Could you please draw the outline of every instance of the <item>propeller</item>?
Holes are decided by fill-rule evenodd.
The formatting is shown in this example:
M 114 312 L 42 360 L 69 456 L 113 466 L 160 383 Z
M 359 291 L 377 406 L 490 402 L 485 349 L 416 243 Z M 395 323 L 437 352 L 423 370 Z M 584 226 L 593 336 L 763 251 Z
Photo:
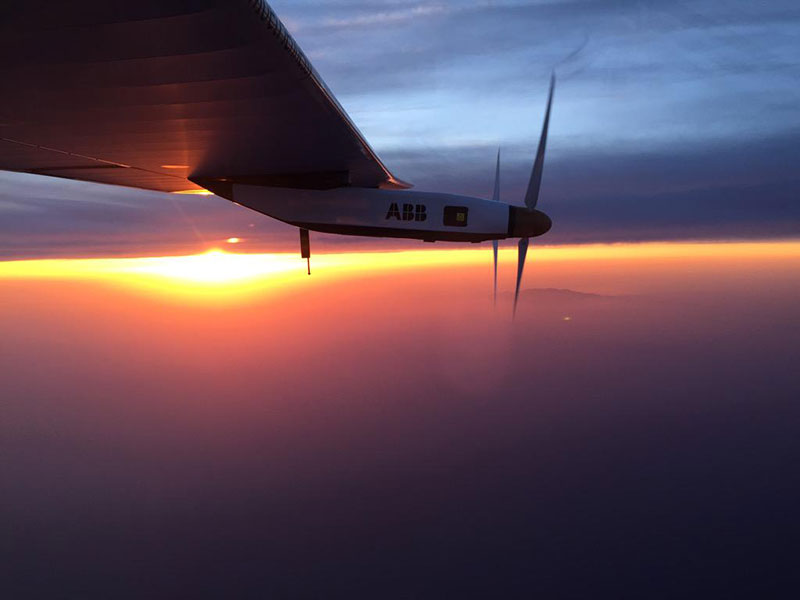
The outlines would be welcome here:
M 525 198 L 525 207 L 515 206 L 510 206 L 510 212 L 509 237 L 519 237 L 518 248 L 518 261 L 513 310 L 515 316 L 524 268 L 531 237 L 545 234 L 551 228 L 552 222 L 547 215 L 536 209 L 538 203 L 543 171 L 552 103 L 555 86 L 555 72 L 551 77 L 547 106 L 541 135 Z M 494 288 L 494 300 L 495 306 L 497 299 L 498 249 L 498 240 L 492 240 L 494 264 L 493 280 Z M 500 203 L 500 149 L 498 149 L 493 195 L 492 200 Z
M 499 242 L 496 239 L 492 241 L 493 247 L 494 269 L 493 293 L 494 303 L 496 306 L 497 298 L 497 283 L 498 261 L 498 246 Z M 498 147 L 495 179 L 492 199 L 496 202 L 500 202 L 500 150 Z
M 532 218 L 543 214 L 535 210 L 538 203 L 543 171 L 551 110 L 556 80 L 554 72 L 551 77 L 547 106 L 540 140 L 525 198 L 525 205 Z M 522 236 L 518 243 L 518 262 L 514 301 L 513 314 L 516 314 L 517 306 L 524 266 L 531 237 Z

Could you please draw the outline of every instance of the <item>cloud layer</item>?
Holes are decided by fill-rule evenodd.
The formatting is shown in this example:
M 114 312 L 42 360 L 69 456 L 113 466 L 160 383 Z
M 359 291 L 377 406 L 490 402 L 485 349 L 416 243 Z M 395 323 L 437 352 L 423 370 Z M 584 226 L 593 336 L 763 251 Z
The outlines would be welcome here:
M 799 438 L 797 245 L 789 254 L 755 259 L 735 248 L 701 260 L 690 254 L 652 261 L 631 249 L 626 259 L 529 261 L 527 285 L 570 288 L 602 296 L 526 292 L 513 325 L 507 295 L 492 309 L 489 254 L 485 265 L 322 274 L 264 281 L 258 294 L 231 303 L 169 295 L 169 283 L 152 296 L 103 282 L 3 281 L 0 428 L 0 590 L 5 598 L 164 598 L 676 598 L 692 592 L 706 598 L 778 598 L 796 579 Z M 501 283 L 509 290 L 514 264 L 503 261 Z

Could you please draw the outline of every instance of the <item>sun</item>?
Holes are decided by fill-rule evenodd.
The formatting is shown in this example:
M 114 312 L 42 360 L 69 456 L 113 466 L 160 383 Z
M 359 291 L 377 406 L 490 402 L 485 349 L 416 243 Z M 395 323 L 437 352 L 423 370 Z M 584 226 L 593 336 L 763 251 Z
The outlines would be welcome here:
M 298 269 L 298 263 L 295 257 L 281 254 L 231 254 L 218 249 L 213 249 L 204 253 L 190 256 L 141 258 L 131 260 L 120 266 L 120 272 L 129 274 L 153 276 L 179 281 L 207 284 L 227 284 L 265 278 L 265 277 Z

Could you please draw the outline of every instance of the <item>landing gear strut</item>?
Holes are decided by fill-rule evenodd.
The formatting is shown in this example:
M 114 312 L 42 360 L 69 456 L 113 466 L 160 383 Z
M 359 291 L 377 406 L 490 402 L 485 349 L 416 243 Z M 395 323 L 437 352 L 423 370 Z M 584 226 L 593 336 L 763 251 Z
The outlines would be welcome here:
M 301 228 L 299 231 L 300 233 L 301 258 L 305 258 L 307 261 L 307 265 L 308 275 L 312 274 L 311 273 L 310 268 L 310 243 L 309 230 Z

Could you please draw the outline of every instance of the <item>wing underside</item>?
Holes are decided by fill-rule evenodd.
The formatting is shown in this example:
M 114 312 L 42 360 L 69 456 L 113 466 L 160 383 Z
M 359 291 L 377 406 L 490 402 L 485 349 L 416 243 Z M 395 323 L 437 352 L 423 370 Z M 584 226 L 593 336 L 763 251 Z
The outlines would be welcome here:
M 194 182 L 237 181 L 287 187 L 327 188 L 345 186 L 396 188 L 409 187 L 388 171 L 325 85 L 270 7 L 262 0 L 138 0 L 131 2 L 100 0 L 31 0 L 3 8 L 0 36 L 0 169 L 26 172 L 170 192 L 200 189 Z

